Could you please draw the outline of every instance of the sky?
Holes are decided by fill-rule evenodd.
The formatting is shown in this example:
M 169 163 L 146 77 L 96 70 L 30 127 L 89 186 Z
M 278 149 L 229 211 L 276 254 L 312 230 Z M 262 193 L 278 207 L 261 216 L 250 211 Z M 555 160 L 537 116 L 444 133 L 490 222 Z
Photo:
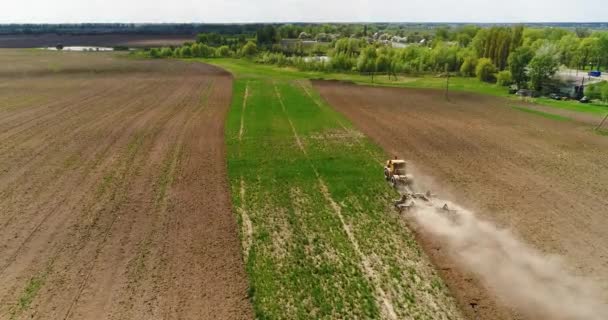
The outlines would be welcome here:
M 71 0 L 0 0 L 0 23 L 60 23 L 105 22 L 161 23 L 165 22 L 220 23 L 265 22 L 594 22 L 607 20 L 608 0 L 416 0 L 254 0 Z

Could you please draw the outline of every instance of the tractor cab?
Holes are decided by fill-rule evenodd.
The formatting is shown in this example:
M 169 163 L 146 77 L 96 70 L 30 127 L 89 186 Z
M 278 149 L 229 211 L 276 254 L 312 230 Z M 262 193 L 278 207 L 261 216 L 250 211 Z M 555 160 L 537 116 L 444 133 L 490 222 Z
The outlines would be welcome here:
M 387 164 L 387 167 L 392 175 L 396 175 L 400 176 L 406 174 L 406 162 L 403 160 L 389 160 Z
M 394 187 L 398 184 L 407 184 L 411 181 L 410 177 L 406 172 L 406 161 L 398 159 L 394 159 L 392 160 L 388 160 L 384 169 L 385 179 L 391 183 Z

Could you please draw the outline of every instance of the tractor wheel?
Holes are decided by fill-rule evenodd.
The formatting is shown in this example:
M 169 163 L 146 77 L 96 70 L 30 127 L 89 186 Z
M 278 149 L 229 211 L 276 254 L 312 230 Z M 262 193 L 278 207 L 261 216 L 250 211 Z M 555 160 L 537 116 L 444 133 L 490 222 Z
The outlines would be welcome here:
M 388 181 L 391 179 L 389 172 L 386 168 L 384 171 L 385 180 Z

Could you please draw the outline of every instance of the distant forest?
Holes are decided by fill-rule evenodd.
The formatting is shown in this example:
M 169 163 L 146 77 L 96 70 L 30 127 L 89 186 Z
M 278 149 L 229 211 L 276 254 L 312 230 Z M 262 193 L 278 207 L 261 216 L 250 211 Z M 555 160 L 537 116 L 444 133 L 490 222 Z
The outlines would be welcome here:
M 195 35 L 203 32 L 230 35 L 253 35 L 262 27 L 269 24 L 253 23 L 249 24 L 145 24 L 123 23 L 101 24 L 93 23 L 77 24 L 0 24 L 0 35 L 15 34 L 43 34 L 76 35 L 119 34 L 164 35 Z M 406 30 L 410 29 L 431 30 L 440 27 L 459 27 L 466 23 L 354 23 L 350 24 L 342 23 L 333 23 L 329 25 L 350 29 L 366 25 L 371 29 L 377 31 L 401 29 Z M 554 27 L 570 29 L 583 28 L 593 30 L 608 30 L 608 22 L 598 22 L 596 23 L 523 23 L 529 27 Z M 311 28 L 323 26 L 322 24 L 306 23 L 290 23 L 291 25 Z M 512 24 L 468 23 L 482 27 L 501 26 L 511 26 Z M 285 24 L 281 23 L 271 24 L 277 27 Z

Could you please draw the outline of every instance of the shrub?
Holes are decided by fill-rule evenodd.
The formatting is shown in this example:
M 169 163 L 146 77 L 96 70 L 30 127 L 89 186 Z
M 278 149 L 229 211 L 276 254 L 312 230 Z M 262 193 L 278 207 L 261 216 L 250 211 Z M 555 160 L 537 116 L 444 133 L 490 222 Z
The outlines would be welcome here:
M 486 58 L 482 58 L 481 60 L 480 58 L 476 67 L 476 75 L 479 80 L 487 82 L 493 82 L 495 79 L 495 74 L 497 70 L 493 63 L 492 63 L 490 59 Z
M 329 63 L 329 68 L 333 70 L 340 71 L 351 71 L 355 65 L 356 64 L 356 60 L 343 53 L 336 53 L 332 58 Z
M 162 48 L 160 52 L 160 56 L 164 58 L 171 57 L 173 54 L 173 50 L 171 48 L 165 47 L 163 48 Z
M 153 58 L 160 58 L 160 53 L 158 49 L 154 48 L 152 48 L 149 52 L 150 57 Z
M 216 52 L 216 51 L 214 48 L 204 44 L 200 44 L 199 49 L 198 57 L 209 58 L 214 57 Z
M 257 45 L 251 41 L 249 41 L 241 50 L 241 54 L 242 56 L 251 57 L 257 54 Z
M 598 83 L 587 85 L 584 92 L 586 97 L 593 100 L 601 100 L 605 102 L 608 102 L 608 82 L 604 81 Z
M 180 56 L 185 58 L 193 56 L 192 55 L 192 50 L 190 46 L 183 46 L 180 51 Z
M 460 73 L 464 76 L 468 76 L 470 77 L 475 76 L 476 69 L 477 59 L 473 57 L 469 57 L 465 58 L 462 65 L 461 64 Z
M 509 70 L 505 70 L 500 72 L 496 75 L 497 83 L 498 85 L 503 86 L 509 86 L 513 83 L 512 78 L 511 72 Z
M 227 57 L 231 56 L 231 51 L 229 47 L 227 46 L 222 46 L 218 48 L 217 47 L 216 53 L 218 57 Z

